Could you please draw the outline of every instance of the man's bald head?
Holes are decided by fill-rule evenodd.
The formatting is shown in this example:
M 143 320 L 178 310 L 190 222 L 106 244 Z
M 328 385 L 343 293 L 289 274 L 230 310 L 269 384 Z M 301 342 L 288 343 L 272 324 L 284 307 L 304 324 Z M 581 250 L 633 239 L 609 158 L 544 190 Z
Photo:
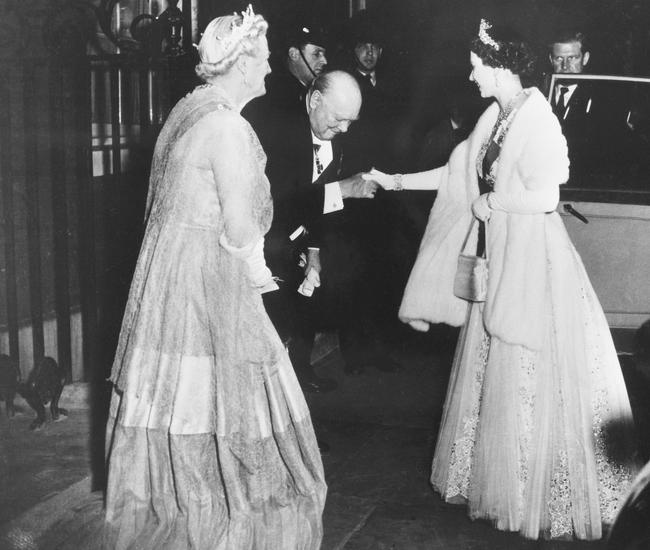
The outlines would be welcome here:
M 321 75 L 314 80 L 310 89 L 308 101 L 308 110 L 311 127 L 313 132 L 319 139 L 330 140 L 340 133 L 346 132 L 352 122 L 358 119 L 362 99 L 359 86 L 355 78 L 345 71 L 332 71 Z

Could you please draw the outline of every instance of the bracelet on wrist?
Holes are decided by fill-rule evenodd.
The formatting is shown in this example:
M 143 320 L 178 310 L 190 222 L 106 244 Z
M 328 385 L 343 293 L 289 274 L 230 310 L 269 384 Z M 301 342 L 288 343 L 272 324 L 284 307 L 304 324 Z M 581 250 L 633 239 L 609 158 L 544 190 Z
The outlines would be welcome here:
M 403 175 L 401 174 L 394 174 L 393 177 L 394 185 L 393 190 L 396 191 L 402 191 L 403 189 L 403 185 L 402 181 Z

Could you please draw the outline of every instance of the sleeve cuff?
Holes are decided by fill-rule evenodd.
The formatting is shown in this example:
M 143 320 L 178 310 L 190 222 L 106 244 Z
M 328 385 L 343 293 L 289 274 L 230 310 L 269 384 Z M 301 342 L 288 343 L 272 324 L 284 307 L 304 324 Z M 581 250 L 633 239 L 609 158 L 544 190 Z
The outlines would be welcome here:
M 327 214 L 333 212 L 341 210 L 344 208 L 343 199 L 339 183 L 337 182 L 333 182 L 324 185 L 324 199 L 323 214 Z
M 237 258 L 243 260 L 251 256 L 254 252 L 256 247 L 261 245 L 263 251 L 264 239 L 263 237 L 242 247 L 236 247 L 229 243 L 225 233 L 222 233 L 219 239 L 219 243 L 228 253 Z

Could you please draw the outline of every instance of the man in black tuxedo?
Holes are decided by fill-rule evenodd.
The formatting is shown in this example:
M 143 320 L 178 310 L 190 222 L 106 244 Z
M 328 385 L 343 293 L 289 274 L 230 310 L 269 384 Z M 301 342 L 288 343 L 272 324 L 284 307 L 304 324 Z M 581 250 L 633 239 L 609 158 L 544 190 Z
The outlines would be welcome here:
M 292 233 L 302 225 L 299 214 L 305 207 L 313 218 L 319 217 L 318 203 L 321 198 L 316 187 L 304 189 L 297 185 L 298 181 L 312 181 L 305 175 L 310 173 L 311 165 L 309 158 L 311 147 L 305 139 L 306 101 L 307 90 L 315 78 L 324 72 L 327 66 L 325 33 L 321 29 L 294 22 L 270 37 L 273 54 L 271 60 L 272 72 L 266 80 L 266 94 L 250 102 L 241 113 L 253 126 L 267 155 L 267 174 L 271 183 L 274 202 L 274 214 L 273 225 L 267 238 L 266 255 L 274 274 L 283 280 L 280 291 L 273 297 L 264 297 L 267 310 L 283 341 L 288 345 L 294 367 L 304 391 L 315 392 L 331 391 L 337 387 L 335 380 L 317 377 L 306 355 L 312 349 L 298 343 L 304 340 L 295 336 L 300 325 L 295 292 L 302 280 L 298 265 L 298 252 L 305 240 L 306 232 L 297 236 Z M 287 178 L 283 175 L 294 172 L 302 177 Z M 292 235 L 294 243 L 287 238 Z
M 586 120 L 591 111 L 593 101 L 592 92 L 586 84 L 579 81 L 567 82 L 559 81 L 551 92 L 551 104 L 563 127 L 575 127 L 582 121 Z M 590 53 L 587 48 L 585 35 L 580 32 L 569 31 L 558 34 L 549 45 L 549 60 L 555 74 L 582 74 L 590 59 Z
M 362 179 L 359 173 L 347 178 L 341 178 L 342 151 L 337 136 L 346 132 L 352 122 L 357 119 L 361 105 L 361 95 L 357 82 L 348 74 L 340 70 L 318 76 L 309 88 L 303 102 L 278 101 L 271 92 L 267 101 L 261 102 L 252 123 L 259 136 L 267 156 L 266 172 L 270 182 L 274 205 L 274 216 L 272 226 L 266 238 L 265 253 L 270 269 L 281 279 L 281 291 L 274 296 L 265 296 L 265 305 L 282 338 L 287 342 L 293 365 L 304 390 L 315 392 L 329 391 L 337 386 L 333 380 L 316 376 L 310 363 L 316 328 L 329 323 L 340 329 L 341 344 L 344 349 L 351 316 L 342 313 L 347 303 L 343 296 L 352 291 L 345 284 L 354 270 L 356 255 L 350 252 L 348 244 L 339 240 L 340 229 L 345 226 L 347 218 L 345 200 L 355 198 L 373 198 L 377 185 Z M 304 266 L 299 266 L 299 258 L 302 253 Z
M 578 174 L 585 174 L 596 160 L 593 156 L 595 133 L 595 111 L 600 107 L 588 82 L 564 80 L 560 80 L 551 91 L 551 105 L 560 123 L 568 144 L 572 178 Z M 554 73 L 570 75 L 583 73 L 590 60 L 590 51 L 588 50 L 586 36 L 582 33 L 571 30 L 559 32 L 549 43 L 549 59 Z
M 574 79 L 559 79 L 550 94 L 552 108 L 560 123 L 568 144 L 572 185 L 597 185 L 596 179 L 610 176 L 631 168 L 631 164 L 638 160 L 640 153 L 646 146 L 631 120 L 635 107 L 629 96 L 630 87 L 620 86 L 615 82 L 599 82 L 596 89 L 589 80 Z M 579 32 L 566 32 L 558 35 L 550 45 L 549 59 L 555 73 L 571 76 L 584 73 L 590 57 L 585 35 Z

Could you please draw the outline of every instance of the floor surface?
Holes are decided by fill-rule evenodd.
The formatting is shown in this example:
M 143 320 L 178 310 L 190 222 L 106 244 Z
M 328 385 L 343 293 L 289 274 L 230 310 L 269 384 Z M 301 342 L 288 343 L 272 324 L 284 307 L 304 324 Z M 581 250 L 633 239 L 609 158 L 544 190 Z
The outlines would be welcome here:
M 605 549 L 605 543 L 526 541 L 517 535 L 497 531 L 487 522 L 469 520 L 463 507 L 445 503 L 430 488 L 428 480 L 437 427 L 441 414 L 456 332 L 447 330 L 435 335 L 407 336 L 394 357 L 402 367 L 398 373 L 382 373 L 371 367 L 359 376 L 345 376 L 340 357 L 336 350 L 319 361 L 317 369 L 320 374 L 335 377 L 341 386 L 331 393 L 307 395 L 318 436 L 330 445 L 331 451 L 323 456 L 329 490 L 324 517 L 325 535 L 322 548 L 326 550 L 433 550 L 504 550 L 509 549 L 570 550 Z M 0 418 L 0 550 L 91 550 L 97 547 L 97 534 L 102 522 L 102 492 L 92 490 L 89 444 L 93 424 L 88 410 L 71 410 L 68 418 L 60 423 L 48 422 L 40 432 L 28 431 L 33 413 L 26 411 L 9 422 L 3 413 Z

